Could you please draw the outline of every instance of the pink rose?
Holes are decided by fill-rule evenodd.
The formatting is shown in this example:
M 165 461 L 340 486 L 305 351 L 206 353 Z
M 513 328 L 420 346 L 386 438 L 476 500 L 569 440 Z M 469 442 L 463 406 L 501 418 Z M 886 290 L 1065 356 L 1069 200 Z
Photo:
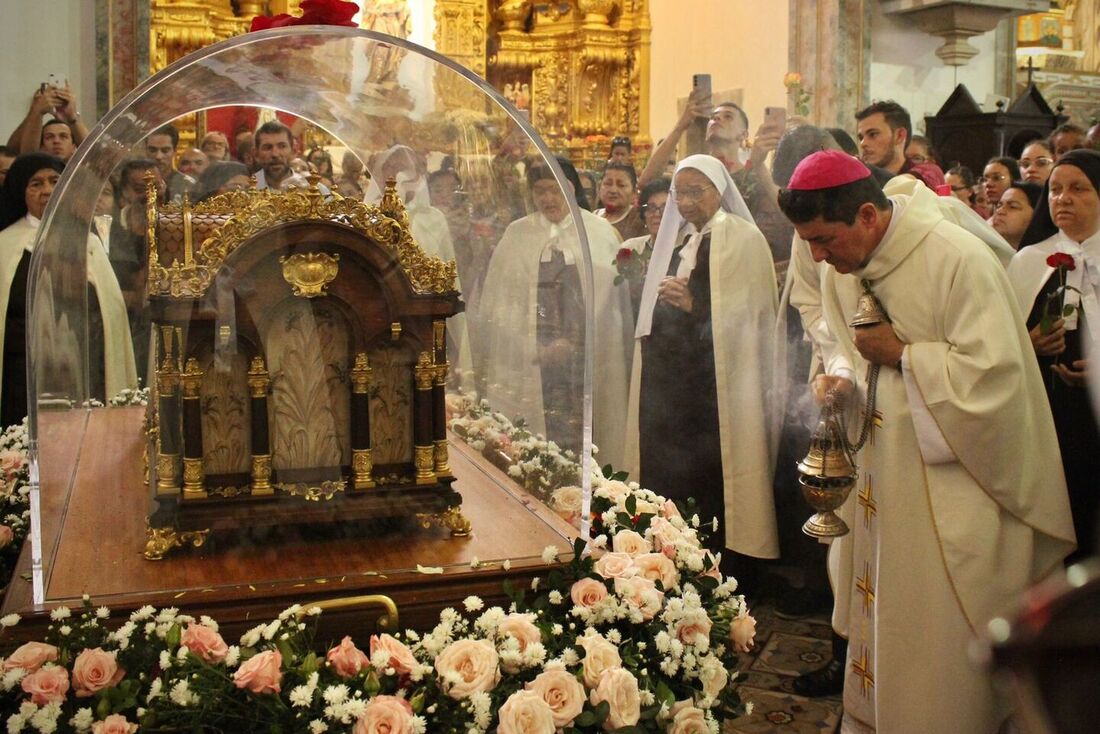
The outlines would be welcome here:
M 485 640 L 460 639 L 445 648 L 435 660 L 435 668 L 448 695 L 455 699 L 463 699 L 476 692 L 487 692 L 493 689 L 500 680 L 499 656 L 492 644 Z
M 124 670 L 118 666 L 115 653 L 109 653 L 98 647 L 83 650 L 74 661 L 72 676 L 75 694 L 79 698 L 89 697 L 101 690 L 115 686 L 121 681 L 125 674 Z
M 671 558 L 675 558 L 676 548 L 676 543 L 683 540 L 683 532 L 666 519 L 659 517 L 653 520 L 647 533 L 653 543 L 655 550 L 662 553 Z
M 112 714 L 105 719 L 94 723 L 92 727 L 92 734 L 133 734 L 138 731 L 138 725 L 130 722 L 122 715 L 118 714 Z
M 41 706 L 54 702 L 63 702 L 69 689 L 70 685 L 68 672 L 65 668 L 50 664 L 42 667 L 22 679 L 22 690 L 31 695 L 31 701 L 37 705 Z
M 603 483 L 600 488 L 613 503 L 617 503 L 625 499 L 631 492 L 629 486 L 624 482 L 617 480 L 608 480 Z
M 371 636 L 370 643 L 370 651 L 372 659 L 380 649 L 390 655 L 387 667 L 391 667 L 400 675 L 407 675 L 417 667 L 417 662 L 410 649 L 395 638 L 387 634 Z
M 674 562 L 663 553 L 645 553 L 634 558 L 634 562 L 639 571 L 639 575 L 653 581 L 661 581 L 663 588 L 667 590 L 677 587 L 679 580 L 679 572 Z
M 651 547 L 649 543 L 645 538 L 635 531 L 631 530 L 620 530 L 614 537 L 612 543 L 613 550 L 617 553 L 624 553 L 631 556 L 647 553 L 651 551 Z
M 633 558 L 625 553 L 605 553 L 594 565 L 594 570 L 604 578 L 626 578 L 634 575 L 638 572 L 633 563 Z
M 45 663 L 58 661 L 58 647 L 40 642 L 29 642 L 16 649 L 3 663 L 3 671 L 7 672 L 19 667 L 28 673 L 36 672 Z
M 671 710 L 673 717 L 668 730 L 669 734 L 708 734 L 710 730 L 707 725 L 704 712 L 687 701 L 676 703 Z
M 228 653 L 228 647 L 219 633 L 203 625 L 191 622 L 181 635 L 181 645 L 186 648 L 197 657 L 210 664 L 218 664 L 225 660 Z
M 588 577 L 579 580 L 574 583 L 571 588 L 570 595 L 574 604 L 579 607 L 591 607 L 601 602 L 608 596 L 608 591 L 604 582 Z
M 529 644 L 541 642 L 541 632 L 533 623 L 536 615 L 530 614 L 511 613 L 498 625 L 498 632 L 501 636 L 508 635 L 518 640 L 520 652 L 524 652 Z
M 685 613 L 677 622 L 675 631 L 678 639 L 686 645 L 697 645 L 704 646 L 708 644 L 712 623 L 704 609 L 698 608 Z
M 682 518 L 682 516 L 674 501 L 670 499 L 666 499 L 660 507 L 659 513 L 661 517 L 667 520 L 670 520 L 674 518 Z
M 25 462 L 25 458 L 22 452 L 12 450 L 11 449 L 0 451 L 0 472 L 9 479 L 23 468 Z
M 241 665 L 233 676 L 234 684 L 239 688 L 248 690 L 255 694 L 279 693 L 281 689 L 282 670 L 281 672 L 282 656 L 278 650 L 268 650 L 256 654 Z
M 747 653 L 750 651 L 754 644 L 756 621 L 753 617 L 747 614 L 743 614 L 732 621 L 730 627 L 730 639 L 734 647 L 738 652 Z
M 583 709 L 585 698 L 584 688 L 574 675 L 563 669 L 546 670 L 526 685 L 526 689 L 540 696 L 549 706 L 552 712 L 554 726 L 561 730 L 570 726 Z
M 0 548 L 6 547 L 12 543 L 14 539 L 14 533 L 11 527 L 5 524 L 0 524 Z
M 640 610 L 644 620 L 649 621 L 660 611 L 663 605 L 664 594 L 656 588 L 654 582 L 641 576 L 625 579 L 619 578 L 614 581 L 615 592 L 620 598 L 636 607 Z
M 551 496 L 549 505 L 557 514 L 568 522 L 573 523 L 580 518 L 582 506 L 582 489 L 574 486 L 566 486 L 555 490 Z
M 355 646 L 350 636 L 345 636 L 339 644 L 328 651 L 327 658 L 330 665 L 341 678 L 350 678 L 358 675 L 361 670 L 369 665 L 369 661 L 365 653 Z
M 606 700 L 610 708 L 608 716 L 603 725 L 605 730 L 612 730 L 637 724 L 640 719 L 640 693 L 637 680 L 630 672 L 622 668 L 612 668 L 603 674 L 596 689 L 591 693 L 591 701 L 594 706 Z
M 512 694 L 499 710 L 499 722 L 496 734 L 554 734 L 556 728 L 553 713 L 549 705 L 537 694 L 523 689 Z
M 353 730 L 353 734 L 413 734 L 414 729 L 413 725 L 414 719 L 412 707 L 408 701 L 400 697 L 389 695 L 378 695 L 368 701 Z
M 585 656 L 582 663 L 584 682 L 587 687 L 596 688 L 603 674 L 608 670 L 621 667 L 622 663 L 617 647 L 594 631 L 578 639 L 577 643 L 585 650 Z

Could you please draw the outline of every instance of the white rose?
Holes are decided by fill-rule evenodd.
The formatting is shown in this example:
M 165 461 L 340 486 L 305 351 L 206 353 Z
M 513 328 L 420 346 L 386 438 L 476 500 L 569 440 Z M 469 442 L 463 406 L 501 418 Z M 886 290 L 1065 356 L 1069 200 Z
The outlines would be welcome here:
M 436 659 L 435 668 L 449 696 L 455 699 L 463 699 L 476 692 L 487 692 L 493 689 L 500 679 L 499 656 L 493 646 L 486 640 L 459 639 L 443 650 Z
M 699 677 L 703 687 L 704 694 L 711 699 L 716 699 L 728 683 L 728 674 L 724 666 L 717 658 L 709 657 L 705 659 L 700 671 Z
M 652 549 L 648 541 L 636 531 L 623 529 L 614 535 L 612 547 L 613 551 L 617 553 L 624 553 L 631 556 L 635 556 L 640 554 L 649 553 Z
M 663 553 L 645 553 L 634 558 L 634 562 L 639 571 L 639 575 L 654 581 L 661 581 L 663 588 L 667 590 L 675 588 L 679 581 L 679 573 L 674 562 Z
M 640 693 L 637 680 L 630 672 L 622 668 L 614 668 L 606 671 L 601 678 L 598 685 L 591 695 L 591 702 L 596 705 L 605 700 L 609 705 L 609 714 L 603 725 L 606 731 L 637 724 L 640 719 Z
M 526 684 L 526 689 L 540 696 L 549 706 L 553 714 L 554 725 L 559 729 L 567 728 L 583 709 L 585 694 L 584 688 L 574 676 L 562 668 L 544 671 L 532 681 Z
M 585 685 L 590 688 L 595 688 L 599 683 L 604 672 L 610 669 L 621 667 L 622 662 L 617 648 L 596 632 L 579 639 L 578 642 L 585 651 L 585 656 L 583 660 L 583 673 Z
M 634 565 L 632 557 L 625 553 L 612 552 L 604 554 L 594 565 L 594 570 L 604 578 L 627 578 L 636 574 L 637 570 Z
M 539 694 L 521 689 L 512 694 L 499 710 L 499 723 L 496 734 L 554 734 L 556 726 L 552 710 L 547 702 Z
M 646 621 L 651 620 L 661 609 L 664 597 L 663 593 L 657 590 L 653 581 L 640 576 L 625 579 L 617 578 L 614 582 L 616 594 L 625 601 L 637 607 Z
M 679 702 L 672 709 L 673 717 L 668 730 L 669 734 L 710 734 L 703 711 L 687 702 Z

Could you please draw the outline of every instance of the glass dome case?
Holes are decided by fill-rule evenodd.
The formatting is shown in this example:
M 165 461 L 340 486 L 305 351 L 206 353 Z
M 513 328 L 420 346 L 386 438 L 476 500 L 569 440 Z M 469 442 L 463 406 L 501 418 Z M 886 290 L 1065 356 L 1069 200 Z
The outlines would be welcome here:
M 588 475 L 580 466 L 595 439 L 601 464 L 618 460 L 624 425 L 591 421 L 607 400 L 611 416 L 625 413 L 630 304 L 612 287 L 616 241 L 588 236 L 564 171 L 527 121 L 485 82 L 441 56 L 407 42 L 357 29 L 301 26 L 248 34 L 192 54 L 142 84 L 105 117 L 78 150 L 53 194 L 34 247 L 28 296 L 33 605 L 71 602 L 84 594 L 117 607 L 200 596 L 211 602 L 265 595 L 361 593 L 419 575 L 539 564 L 547 546 L 569 549 L 587 515 Z M 172 200 L 150 176 L 147 189 L 109 237 L 110 259 L 136 262 L 134 283 L 106 284 L 89 231 L 99 193 L 158 127 L 196 112 L 224 107 L 259 108 L 260 119 L 287 112 L 324 130 L 364 164 L 372 180 L 362 202 L 317 185 L 284 191 L 222 188 Z M 149 389 L 148 406 L 115 406 L 133 400 L 134 375 Z M 129 328 L 106 315 L 124 308 Z

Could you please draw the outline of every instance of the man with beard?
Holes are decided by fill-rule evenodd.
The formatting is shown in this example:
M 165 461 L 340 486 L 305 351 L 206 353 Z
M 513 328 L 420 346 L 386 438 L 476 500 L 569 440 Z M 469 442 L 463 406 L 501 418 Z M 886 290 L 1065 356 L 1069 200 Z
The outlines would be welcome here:
M 255 133 L 254 157 L 259 169 L 256 174 L 256 189 L 265 189 L 284 190 L 309 186 L 307 180 L 291 170 L 290 161 L 294 157 L 292 132 L 287 126 L 275 119 L 262 125 Z
M 161 177 L 167 185 L 167 196 L 169 201 L 177 202 L 181 200 L 184 193 L 190 193 L 196 185 L 196 179 L 177 170 L 175 166 L 175 156 L 179 141 L 179 132 L 172 124 L 162 126 L 147 137 L 145 144 L 146 157 L 156 162 Z
M 858 125 L 857 132 L 861 159 L 866 164 L 886 169 L 895 175 L 906 172 L 908 168 L 905 152 L 912 134 L 911 120 L 908 112 L 896 102 L 887 100 L 874 103 L 860 111 L 855 115 Z

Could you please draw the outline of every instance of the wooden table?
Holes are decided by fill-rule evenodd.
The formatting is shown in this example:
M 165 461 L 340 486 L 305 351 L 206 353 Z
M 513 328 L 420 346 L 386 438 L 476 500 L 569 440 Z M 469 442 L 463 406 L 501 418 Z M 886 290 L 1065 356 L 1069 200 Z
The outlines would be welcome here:
M 21 638 L 42 625 L 49 609 L 61 604 L 79 606 L 82 594 L 121 613 L 145 605 L 176 606 L 195 614 L 209 614 L 233 630 L 270 618 L 290 604 L 365 594 L 387 594 L 397 603 L 404 626 L 431 626 L 442 607 L 456 605 L 470 593 L 500 601 L 502 580 L 510 577 L 517 586 L 548 570 L 540 556 L 548 544 L 569 552 L 577 531 L 457 439 L 451 441 L 451 466 L 463 498 L 462 511 L 474 526 L 470 537 L 454 538 L 442 528 L 423 529 L 411 522 L 385 528 L 364 524 L 339 524 L 268 531 L 250 538 L 248 528 L 235 537 L 222 534 L 201 548 L 177 551 L 160 561 L 144 560 L 145 520 L 152 503 L 141 476 L 142 407 L 41 414 L 40 419 L 40 460 L 46 604 L 33 605 L 30 582 L 19 577 L 30 568 L 30 545 L 26 545 L 1 613 L 18 612 L 29 619 L 12 631 Z M 344 615 L 342 622 L 368 625 L 372 618 Z M 443 574 L 419 574 L 417 565 L 444 568 Z M 512 569 L 504 571 L 503 560 L 509 559 Z M 475 557 L 484 565 L 471 569 Z

